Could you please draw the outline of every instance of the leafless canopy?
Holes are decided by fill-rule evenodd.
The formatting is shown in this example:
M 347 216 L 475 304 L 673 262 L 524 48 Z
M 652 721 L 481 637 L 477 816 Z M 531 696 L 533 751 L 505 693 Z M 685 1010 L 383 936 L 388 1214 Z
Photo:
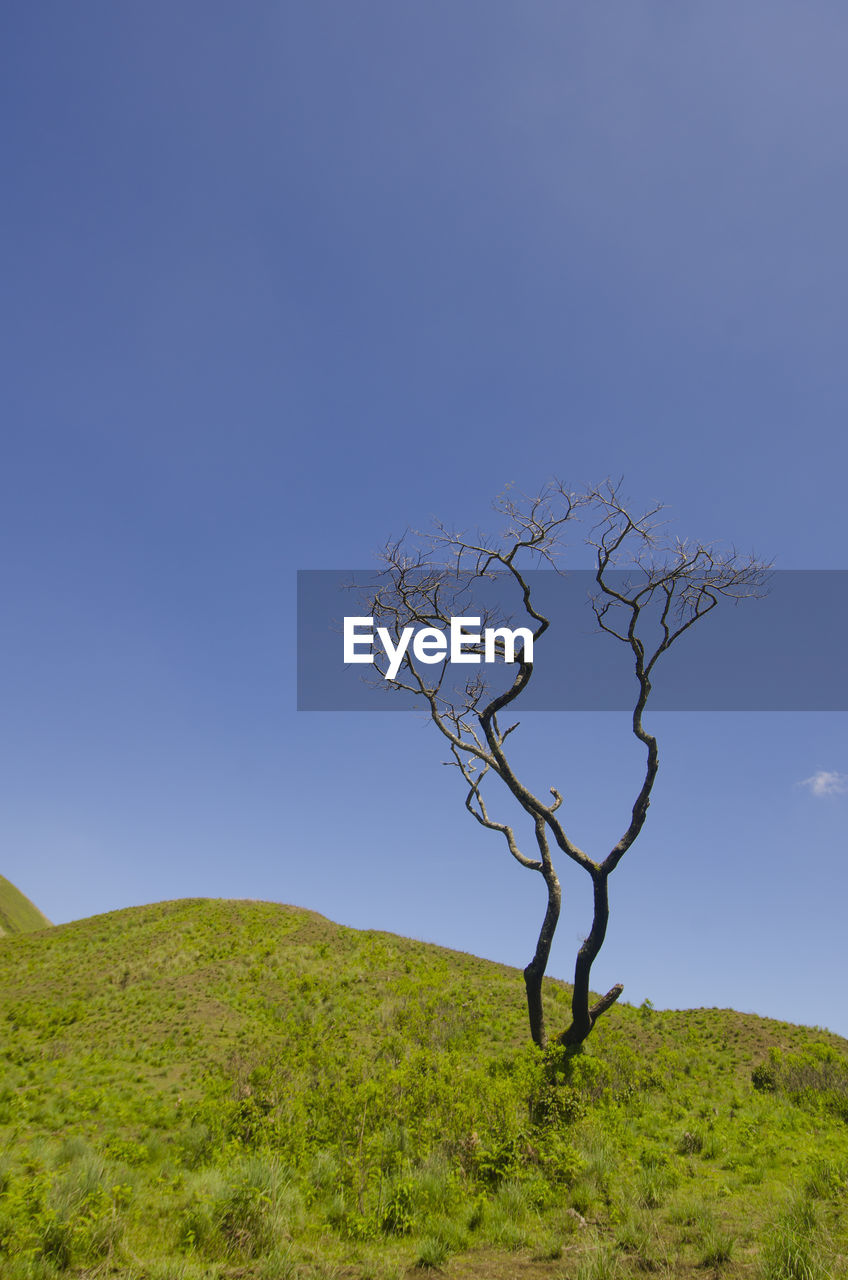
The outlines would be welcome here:
M 516 617 L 479 603 L 480 586 L 488 579 L 505 575 L 521 605 L 517 621 L 532 633 L 534 650 L 551 625 L 533 598 L 529 569 L 545 567 L 562 572 L 568 536 L 582 526 L 582 542 L 593 549 L 595 590 L 591 603 L 599 627 L 627 647 L 635 674 L 632 732 L 645 749 L 644 776 L 619 840 L 602 858 L 593 858 L 570 839 L 559 815 L 563 803 L 560 791 L 551 785 L 549 799 L 542 799 L 526 786 L 512 766 L 507 741 L 518 726 L 509 715 L 533 676 L 533 663 L 519 650 L 513 667 L 473 667 L 474 676 L 459 685 L 448 659 L 422 664 L 409 646 L 389 685 L 417 696 L 449 746 L 451 761 L 463 778 L 466 808 L 480 825 L 500 834 L 515 861 L 543 877 L 548 902 L 533 958 L 524 971 L 531 1035 L 542 1048 L 546 1044 L 541 988 L 561 905 L 561 888 L 554 862 L 555 850 L 581 867 L 593 880 L 593 924 L 576 957 L 571 1025 L 557 1038 L 564 1045 L 582 1044 L 597 1019 L 622 993 L 620 983 L 590 1005 L 589 971 L 604 941 L 609 913 L 607 879 L 643 828 L 658 767 L 657 739 L 642 725 L 655 667 L 664 652 L 724 598 L 737 600 L 765 593 L 768 566 L 753 557 L 670 536 L 658 506 L 635 515 L 620 493 L 620 484 L 609 481 L 576 494 L 555 480 L 532 499 L 503 496 L 493 505 L 505 522 L 500 536 L 459 534 L 440 524 L 429 535 L 409 535 L 384 547 L 379 585 L 367 605 L 376 625 L 386 628 L 396 645 L 406 627 L 448 629 L 451 618 L 466 615 L 471 602 L 485 629 L 516 625 Z M 513 826 L 496 818 L 490 807 L 489 780 L 493 775 L 508 789 L 526 815 L 534 846 L 526 853 Z M 377 669 L 385 681 L 389 664 L 376 652 Z M 495 642 L 495 654 L 507 657 L 502 639 Z

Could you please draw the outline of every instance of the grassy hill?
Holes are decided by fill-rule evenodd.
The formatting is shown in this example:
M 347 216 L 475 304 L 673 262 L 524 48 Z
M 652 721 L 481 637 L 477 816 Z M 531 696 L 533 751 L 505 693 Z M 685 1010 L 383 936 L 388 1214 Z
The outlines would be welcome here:
M 41 913 L 37 907 L 10 882 L 0 875 L 0 936 L 25 933 L 49 927 L 51 922 Z
M 618 1005 L 602 1020 L 583 1053 L 568 1060 L 528 1047 L 519 971 L 388 934 L 342 928 L 309 911 L 269 903 L 189 900 L 126 910 L 0 941 L 0 1275 L 9 1280 L 43 1280 L 60 1275 L 119 1276 L 134 1280 L 282 1280 L 286 1277 L 391 1280 L 442 1269 L 454 1277 L 616 1280 L 648 1274 L 806 1280 L 845 1275 L 848 1240 L 848 1043 L 828 1033 L 717 1009 L 667 1013 Z M 550 1027 L 567 1024 L 568 987 L 551 981 L 546 1001 Z

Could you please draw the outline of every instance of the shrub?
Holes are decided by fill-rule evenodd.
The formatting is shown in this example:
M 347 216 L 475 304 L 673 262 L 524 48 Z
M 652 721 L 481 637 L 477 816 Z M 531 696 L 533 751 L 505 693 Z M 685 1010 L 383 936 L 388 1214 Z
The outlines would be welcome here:
M 412 1231 L 414 1223 L 414 1201 L 413 1190 L 409 1182 L 400 1182 L 393 1187 L 381 1215 L 380 1228 L 384 1233 L 402 1236 L 408 1234 Z
M 287 1229 L 281 1198 L 284 1186 L 279 1165 L 273 1161 L 267 1161 L 257 1157 L 248 1157 L 237 1167 L 235 1179 L 228 1184 L 214 1202 L 213 1212 L 215 1229 L 220 1233 L 228 1253 L 250 1258 L 256 1257 L 271 1250 L 285 1233 Z
M 177 1137 L 177 1147 L 183 1164 L 190 1169 L 196 1169 L 208 1162 L 213 1154 L 215 1144 L 212 1132 L 207 1124 L 200 1121 L 192 1124 Z
M 522 1161 L 522 1155 L 526 1147 L 526 1140 L 517 1134 L 495 1135 L 488 1145 L 478 1145 L 472 1156 L 472 1170 L 478 1181 L 487 1186 L 495 1188 L 516 1172 Z
M 544 1136 L 538 1147 L 538 1162 L 546 1180 L 554 1187 L 571 1185 L 584 1167 L 584 1159 L 571 1143 L 560 1133 L 554 1132 Z
M 213 1241 L 217 1243 L 217 1226 L 216 1205 L 226 1196 L 227 1186 L 223 1173 L 215 1169 L 207 1169 L 191 1176 L 186 1188 L 186 1199 L 178 1218 L 177 1235 L 178 1247 L 184 1251 L 211 1251 Z
M 795 1103 L 828 1110 L 843 1119 L 848 1119 L 848 1060 L 833 1047 L 822 1042 L 814 1042 L 805 1051 L 793 1053 L 771 1048 L 767 1062 L 758 1065 L 752 1073 L 752 1082 L 759 1091 L 783 1093 Z

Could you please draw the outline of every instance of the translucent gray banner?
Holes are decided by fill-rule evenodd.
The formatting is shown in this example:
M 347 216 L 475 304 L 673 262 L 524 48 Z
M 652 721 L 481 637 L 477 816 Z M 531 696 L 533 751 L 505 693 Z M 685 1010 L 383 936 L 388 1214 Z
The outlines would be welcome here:
M 651 709 L 689 711 L 848 710 L 848 678 L 845 655 L 848 626 L 848 570 L 781 570 L 770 573 L 766 595 L 736 602 L 723 599 L 661 655 L 652 675 Z M 597 587 L 592 570 L 578 570 L 563 575 L 548 569 L 526 573 L 536 607 L 550 619 L 550 628 L 534 646 L 532 679 L 515 704 L 515 710 L 631 710 L 637 691 L 633 654 L 627 645 L 599 629 L 590 601 Z M 357 625 L 356 663 L 345 663 L 344 618 L 367 617 L 368 594 L 380 580 L 371 570 L 310 570 L 298 572 L 297 706 L 304 711 L 394 711 L 420 708 L 420 698 L 388 687 L 377 667 L 360 660 L 370 651 L 379 656 L 380 639 L 363 624 Z M 481 616 L 484 608 L 498 609 L 516 627 L 528 625 L 513 579 L 499 575 L 496 580 L 476 583 L 462 610 L 462 616 Z M 509 686 L 518 668 L 501 664 L 451 664 L 446 677 L 458 687 L 481 671 L 497 690 Z M 645 626 L 656 629 L 657 619 L 644 618 Z M 348 623 L 349 641 L 355 629 Z

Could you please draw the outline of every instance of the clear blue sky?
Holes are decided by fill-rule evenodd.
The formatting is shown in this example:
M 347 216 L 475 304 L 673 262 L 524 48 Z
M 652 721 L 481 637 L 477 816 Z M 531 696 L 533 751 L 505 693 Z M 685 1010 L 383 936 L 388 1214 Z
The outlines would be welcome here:
M 416 716 L 295 712 L 294 602 L 296 569 L 366 566 L 387 537 L 430 520 L 482 524 L 506 481 L 532 491 L 554 473 L 575 486 L 621 473 L 636 503 L 668 502 L 680 533 L 732 541 L 789 568 L 845 568 L 846 431 L 848 14 L 842 4 L 589 5 L 310 0 L 310 4 L 11 0 L 3 5 L 0 80 L 3 245 L 0 689 L 0 869 L 57 921 L 188 894 L 264 898 L 306 905 L 347 924 L 391 929 L 521 965 L 530 958 L 542 909 L 542 885 L 467 817 L 437 738 Z M 848 751 L 844 713 L 656 715 L 663 767 L 645 832 L 614 877 L 612 925 L 594 983 L 661 1006 L 726 1005 L 848 1032 L 844 947 Z M 622 715 L 528 715 L 521 750 L 531 772 L 563 791 L 573 837 L 598 854 L 625 823 L 640 765 Z M 588 919 L 585 887 L 564 868 L 566 903 L 550 971 L 567 978 Z

